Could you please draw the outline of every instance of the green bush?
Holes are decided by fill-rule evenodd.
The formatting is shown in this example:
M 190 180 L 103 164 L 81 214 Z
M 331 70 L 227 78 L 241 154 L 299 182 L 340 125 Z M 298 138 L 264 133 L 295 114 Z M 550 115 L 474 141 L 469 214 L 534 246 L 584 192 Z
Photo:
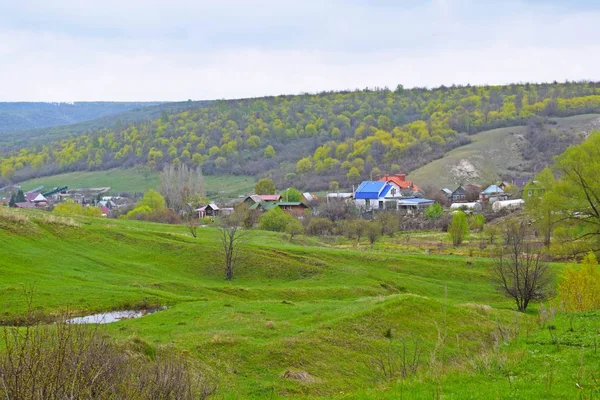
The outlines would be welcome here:
M 468 237 L 469 231 L 469 227 L 467 215 L 462 211 L 457 211 L 453 213 L 452 221 L 448 229 L 448 232 L 452 240 L 454 246 L 457 246 L 463 243 L 464 240 Z
M 438 220 L 443 214 L 443 210 L 442 206 L 438 203 L 434 203 L 434 204 L 430 206 L 426 209 L 424 213 L 426 218 L 429 220 Z
M 260 218 L 259 225 L 259 229 L 263 230 L 279 232 L 284 232 L 289 222 L 294 218 L 287 214 L 282 210 L 278 207 L 276 207 L 271 210 L 267 212 Z

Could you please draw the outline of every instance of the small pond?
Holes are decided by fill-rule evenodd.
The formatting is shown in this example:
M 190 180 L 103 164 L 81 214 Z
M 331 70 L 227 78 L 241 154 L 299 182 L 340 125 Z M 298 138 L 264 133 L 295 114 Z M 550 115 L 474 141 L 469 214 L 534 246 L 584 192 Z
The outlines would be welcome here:
M 120 321 L 126 319 L 132 319 L 139 318 L 167 308 L 165 306 L 160 308 L 145 310 L 132 310 L 116 311 L 73 318 L 65 321 L 70 324 L 105 324 Z

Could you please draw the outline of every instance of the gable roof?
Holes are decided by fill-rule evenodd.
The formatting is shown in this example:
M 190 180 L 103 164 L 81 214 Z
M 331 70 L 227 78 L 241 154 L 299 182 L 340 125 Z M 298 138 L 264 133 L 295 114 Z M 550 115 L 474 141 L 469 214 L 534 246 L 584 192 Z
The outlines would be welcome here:
M 392 186 L 385 181 L 363 181 L 356 191 L 354 195 L 354 199 L 374 199 L 378 198 L 383 197 L 388 193 Z
M 29 193 L 25 193 L 25 197 L 28 202 L 38 202 L 47 201 L 47 199 L 41 194 L 37 192 L 31 192 Z
M 495 185 L 490 185 L 489 187 L 485 189 L 482 193 L 485 194 L 489 194 L 504 193 L 504 192 L 499 186 Z
M 398 186 L 400 189 L 416 191 L 422 190 L 410 180 L 406 180 L 406 175 L 402 174 L 388 175 L 387 174 L 378 180 L 380 181 L 391 182 Z
M 446 188 L 442 188 L 444 189 L 441 189 L 445 194 L 450 195 L 453 193 L 450 189 Z
M 281 199 L 281 195 L 276 194 L 274 195 L 258 195 L 259 198 L 263 201 L 278 201 Z

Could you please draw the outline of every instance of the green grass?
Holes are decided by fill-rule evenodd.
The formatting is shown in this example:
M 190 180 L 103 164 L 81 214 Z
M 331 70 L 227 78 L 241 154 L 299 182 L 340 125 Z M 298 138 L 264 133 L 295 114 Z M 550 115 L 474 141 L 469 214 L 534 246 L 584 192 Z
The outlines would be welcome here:
M 158 189 L 160 182 L 158 173 L 153 173 L 146 177 L 134 168 L 129 169 L 113 169 L 105 171 L 95 171 L 73 172 L 33 179 L 20 183 L 25 190 L 30 190 L 42 185 L 47 189 L 64 186 L 71 188 L 110 187 L 112 192 L 144 192 L 149 189 Z M 228 199 L 235 198 L 242 194 L 249 194 L 254 190 L 255 178 L 248 176 L 216 175 L 214 176 L 205 176 L 207 195 L 212 199 Z
M 526 132 L 526 126 L 517 126 L 484 131 L 471 136 L 472 143 L 452 150 L 442 157 L 410 173 L 408 178 L 416 182 L 420 185 L 430 185 L 441 188 L 447 187 L 453 190 L 459 183 L 466 182 L 497 182 L 505 175 L 519 175 L 526 162 L 522 157 L 518 147 L 521 140 L 520 136 Z M 552 118 L 558 124 L 552 127 L 564 132 L 586 131 L 590 129 L 590 122 L 598 121 L 600 114 L 587 114 L 565 118 Z M 472 167 L 475 174 L 458 173 L 456 168 L 463 163 Z
M 224 281 L 218 249 L 218 231 L 203 227 L 195 240 L 182 227 L 131 221 L 82 218 L 57 218 L 43 212 L 0 209 L 0 319 L 10 321 L 27 309 L 23 288 L 34 288 L 33 300 L 36 310 L 54 315 L 66 310 L 82 315 L 101 311 L 134 307 L 145 303 L 167 305 L 168 309 L 142 318 L 106 325 L 106 332 L 119 340 L 145 343 L 149 348 L 169 347 L 192 354 L 220 377 L 218 398 L 234 399 L 243 398 L 434 398 L 436 391 L 446 398 L 576 398 L 579 394 L 572 377 L 582 373 L 588 385 L 600 359 L 593 351 L 600 319 L 595 313 L 576 323 L 572 333 L 566 315 L 537 324 L 535 308 L 527 316 L 512 311 L 512 303 L 494 291 L 487 272 L 489 263 L 481 257 L 468 262 L 461 256 L 406 254 L 402 247 L 386 240 L 374 247 L 321 244 L 316 239 L 300 237 L 292 243 L 277 234 L 252 230 L 233 283 Z M 402 381 L 385 381 L 373 370 L 372 359 L 389 346 L 386 331 L 391 330 L 393 341 L 418 339 L 424 355 L 418 375 Z M 310 379 L 290 379 L 285 372 L 308 372 Z M 557 349 L 546 328 L 551 324 L 562 345 Z M 555 374 L 550 389 L 555 395 L 546 395 L 550 370 Z M 499 332 L 511 332 L 511 340 L 498 339 Z

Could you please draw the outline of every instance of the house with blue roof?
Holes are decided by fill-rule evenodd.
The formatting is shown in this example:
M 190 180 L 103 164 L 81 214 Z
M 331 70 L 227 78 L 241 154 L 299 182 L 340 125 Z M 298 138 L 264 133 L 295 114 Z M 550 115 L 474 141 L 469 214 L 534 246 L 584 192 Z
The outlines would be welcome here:
M 504 201 L 508 199 L 509 195 L 505 193 L 503 189 L 497 185 L 489 185 L 485 190 L 480 193 L 480 202 L 484 204 L 490 202 L 488 203 L 493 203 L 497 201 Z
M 354 194 L 354 202 L 357 207 L 364 210 L 421 210 L 433 204 L 433 200 L 411 197 L 405 197 L 402 195 L 401 188 L 396 185 L 392 182 L 380 181 L 363 181 Z
M 368 210 L 375 209 L 398 209 L 398 201 L 403 197 L 401 191 L 397 186 L 384 181 L 364 181 L 356 190 L 354 194 L 354 201 L 356 206 L 362 209 Z

